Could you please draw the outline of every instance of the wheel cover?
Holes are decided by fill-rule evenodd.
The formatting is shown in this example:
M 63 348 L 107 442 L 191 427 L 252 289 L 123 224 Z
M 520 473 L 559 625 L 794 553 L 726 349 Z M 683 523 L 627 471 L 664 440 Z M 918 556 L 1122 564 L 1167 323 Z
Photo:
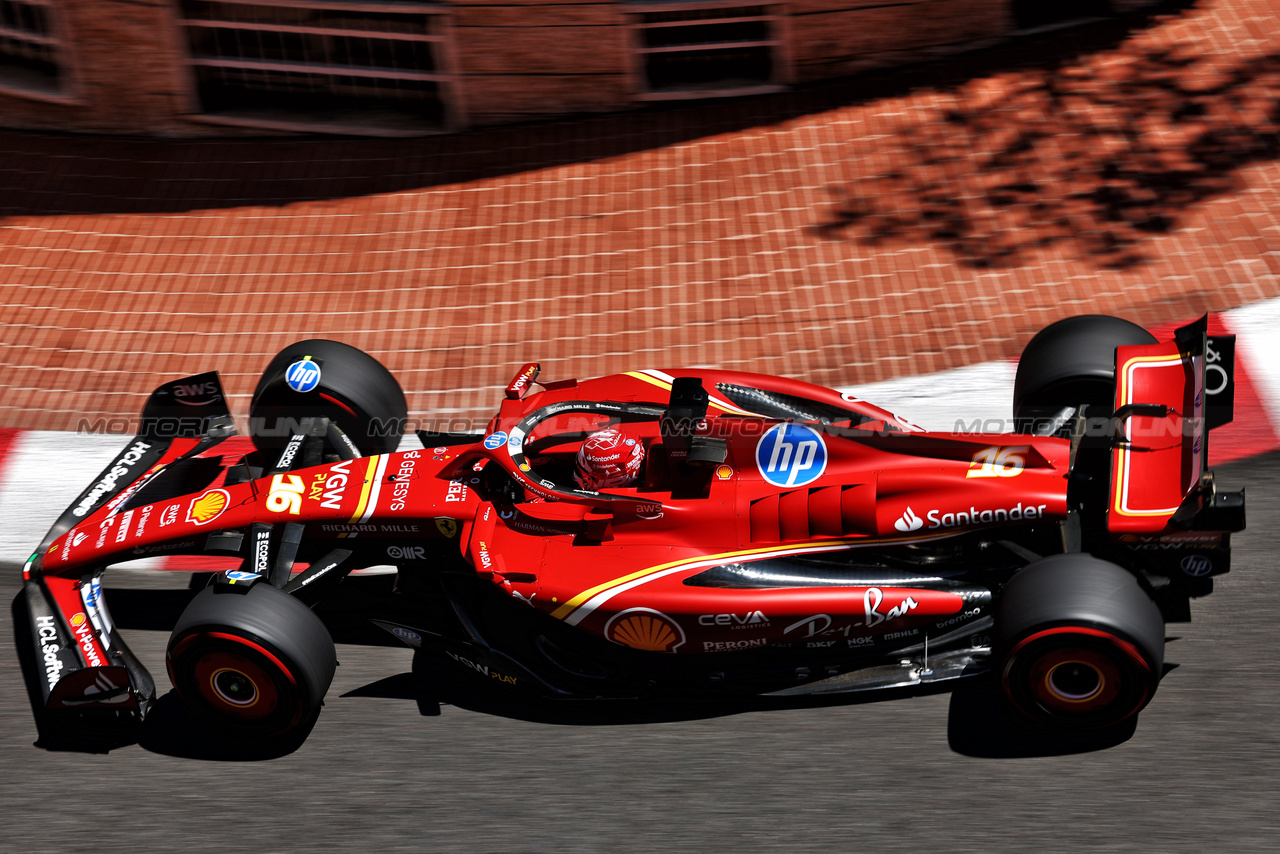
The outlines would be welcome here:
M 1050 651 L 1036 660 L 1030 669 L 1030 682 L 1036 698 L 1045 705 L 1068 713 L 1085 713 L 1104 708 L 1121 694 L 1122 678 L 1120 671 L 1113 662 L 1093 649 L 1081 647 L 1063 647 Z
M 1123 720 L 1141 710 L 1151 696 L 1154 681 L 1151 664 L 1132 643 L 1105 631 L 1083 626 L 1062 626 L 1034 632 L 1017 643 L 1007 656 L 1001 680 L 1005 693 L 1015 706 L 1031 717 L 1052 722 L 1068 722 L 1088 726 L 1106 726 Z
M 168 661 L 171 680 L 189 705 L 198 706 L 219 720 L 256 729 L 282 731 L 299 723 L 306 710 L 305 693 L 290 668 L 271 651 L 250 639 L 226 632 L 205 631 L 188 634 L 172 646 Z
M 271 716 L 279 706 L 280 694 L 270 674 L 255 661 L 246 656 L 227 651 L 219 650 L 201 656 L 196 662 L 193 669 L 195 687 L 204 701 L 221 713 L 248 720 L 260 720 Z

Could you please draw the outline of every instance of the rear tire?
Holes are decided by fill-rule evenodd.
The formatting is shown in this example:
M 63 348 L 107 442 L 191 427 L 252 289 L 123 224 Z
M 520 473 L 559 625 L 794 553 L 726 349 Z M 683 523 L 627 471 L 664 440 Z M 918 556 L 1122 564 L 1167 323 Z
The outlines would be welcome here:
M 1124 319 L 1102 315 L 1083 315 L 1058 321 L 1042 329 L 1024 348 L 1018 365 L 1013 392 L 1013 410 L 1016 432 L 1034 432 L 1037 422 L 1042 423 L 1065 407 L 1083 404 L 1104 407 L 1109 415 L 1113 406 L 1115 389 L 1114 360 L 1116 346 L 1157 343 L 1157 339 L 1140 326 Z
M 336 649 L 324 624 L 303 603 L 267 583 L 259 581 L 244 594 L 208 586 L 194 597 L 177 623 L 169 641 L 167 659 L 169 675 L 179 695 L 198 717 L 216 728 L 244 737 L 281 737 L 307 726 L 317 716 L 336 669 Z
M 1148 703 L 1157 688 L 1163 669 L 1164 625 L 1159 608 L 1131 574 L 1119 567 L 1086 554 L 1072 553 L 1040 559 L 1017 573 L 1002 591 L 996 603 L 995 616 L 1001 689 L 1015 711 L 1039 725 L 1059 730 L 1097 729 L 1114 725 L 1136 714 Z
M 274 357 L 265 369 L 249 404 L 254 445 L 261 451 L 279 453 L 287 443 L 299 420 L 309 416 L 323 416 L 335 421 L 365 456 L 394 452 L 398 448 L 407 418 L 407 405 L 404 393 L 392 374 L 372 356 L 346 344 L 324 339 L 310 339 L 291 344 Z M 300 385 L 301 391 L 290 386 L 286 374 L 292 364 L 309 359 L 320 366 L 318 382 Z

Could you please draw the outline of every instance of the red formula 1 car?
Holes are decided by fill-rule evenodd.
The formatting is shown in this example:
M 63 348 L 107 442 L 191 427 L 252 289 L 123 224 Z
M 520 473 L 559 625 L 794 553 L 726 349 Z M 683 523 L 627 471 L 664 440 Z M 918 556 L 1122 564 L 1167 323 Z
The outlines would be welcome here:
M 1058 322 L 1035 336 L 1022 355 L 1013 392 L 1017 434 L 927 433 L 852 395 L 789 379 L 711 369 L 634 372 L 591 380 L 538 383 L 538 365 L 520 370 L 483 434 L 420 433 L 422 449 L 398 452 L 407 406 L 396 380 L 370 356 L 334 341 L 301 341 L 269 364 L 252 399 L 254 453 L 219 457 L 216 446 L 234 431 L 215 373 L 189 377 L 157 388 L 143 412 L 143 429 L 62 516 L 23 569 L 36 681 L 48 714 L 70 726 L 122 727 L 141 722 L 155 698 L 155 684 L 114 627 L 99 582 L 105 568 L 140 554 L 209 554 L 241 557 L 240 568 L 215 574 L 178 619 L 167 648 L 168 677 L 193 712 L 240 736 L 277 737 L 303 731 L 317 714 L 336 667 L 334 641 L 310 606 L 347 586 L 339 583 L 354 568 L 393 563 L 398 569 L 394 606 L 367 616 L 428 660 L 451 662 L 497 690 L 561 698 L 833 694 L 986 677 L 995 681 L 1015 711 L 1051 729 L 1104 728 L 1134 715 L 1151 699 L 1162 674 L 1165 622 L 1189 620 L 1189 607 L 1230 565 L 1230 533 L 1244 528 L 1243 493 L 1218 490 L 1206 463 L 1210 429 L 1231 419 L 1231 339 L 1210 339 L 1203 319 L 1163 342 L 1124 320 L 1093 315 Z M 613 425 L 644 464 L 634 483 L 595 491 L 576 486 L 573 469 L 584 439 Z

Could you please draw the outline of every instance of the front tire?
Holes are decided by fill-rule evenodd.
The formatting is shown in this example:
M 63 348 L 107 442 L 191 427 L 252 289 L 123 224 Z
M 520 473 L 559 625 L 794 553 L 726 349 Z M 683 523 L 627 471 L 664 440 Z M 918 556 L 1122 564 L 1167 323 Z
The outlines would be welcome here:
M 307 416 L 327 417 L 341 428 L 365 456 L 394 452 L 398 448 L 407 419 L 407 403 L 404 393 L 392 374 L 372 356 L 350 345 L 326 339 L 310 339 L 291 344 L 275 356 L 264 370 L 251 400 L 250 413 L 254 445 L 261 451 L 277 454 L 283 449 L 300 420 Z M 288 374 L 292 367 L 304 362 L 312 362 L 319 366 L 313 377 L 291 379 Z
M 324 624 L 300 601 L 263 581 L 243 593 L 207 587 L 194 597 L 177 623 L 169 641 L 167 659 L 170 678 L 179 695 L 198 717 L 218 729 L 245 737 L 283 737 L 308 725 L 318 714 L 336 668 L 336 649 Z
M 1134 716 L 1151 700 L 1163 672 L 1164 624 L 1159 608 L 1133 576 L 1120 567 L 1085 554 L 1073 553 L 1040 559 L 1017 573 L 997 598 L 995 613 L 1001 689 L 1016 712 L 1040 725 L 1061 731 L 1106 728 Z

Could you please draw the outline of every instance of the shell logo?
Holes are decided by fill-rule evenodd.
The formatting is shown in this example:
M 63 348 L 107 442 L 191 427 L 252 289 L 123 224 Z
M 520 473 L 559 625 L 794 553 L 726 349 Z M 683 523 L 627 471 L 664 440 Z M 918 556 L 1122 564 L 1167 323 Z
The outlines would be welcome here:
M 645 608 L 634 608 L 616 614 L 606 626 L 605 636 L 613 642 L 636 649 L 657 652 L 673 652 L 686 641 L 684 633 L 676 622 L 660 612 Z
M 733 474 L 733 469 L 728 465 L 722 464 L 717 467 L 715 471 L 716 477 L 720 480 L 729 480 Z
M 73 627 L 78 627 L 84 624 L 86 617 L 84 613 L 80 612 L 70 618 L 70 622 Z
M 207 524 L 217 518 L 225 509 L 229 503 L 230 499 L 229 493 L 221 488 L 208 491 L 196 498 L 189 504 L 186 521 L 199 525 Z

